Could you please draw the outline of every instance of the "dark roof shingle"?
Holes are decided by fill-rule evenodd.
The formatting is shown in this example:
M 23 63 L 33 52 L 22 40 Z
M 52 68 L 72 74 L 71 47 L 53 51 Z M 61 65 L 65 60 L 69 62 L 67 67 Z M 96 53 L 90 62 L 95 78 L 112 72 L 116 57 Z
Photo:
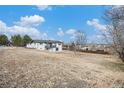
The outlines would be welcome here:
M 63 43 L 61 41 L 49 40 L 32 40 L 31 43 L 33 42 L 36 43 Z

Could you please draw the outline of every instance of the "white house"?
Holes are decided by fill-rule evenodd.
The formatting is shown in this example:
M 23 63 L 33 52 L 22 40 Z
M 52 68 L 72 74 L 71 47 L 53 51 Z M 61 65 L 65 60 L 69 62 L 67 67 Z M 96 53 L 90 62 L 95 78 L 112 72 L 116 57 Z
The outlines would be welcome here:
M 62 42 L 58 41 L 50 40 L 33 40 L 25 46 L 28 48 L 33 48 L 43 50 L 47 50 L 51 52 L 61 52 L 62 50 Z

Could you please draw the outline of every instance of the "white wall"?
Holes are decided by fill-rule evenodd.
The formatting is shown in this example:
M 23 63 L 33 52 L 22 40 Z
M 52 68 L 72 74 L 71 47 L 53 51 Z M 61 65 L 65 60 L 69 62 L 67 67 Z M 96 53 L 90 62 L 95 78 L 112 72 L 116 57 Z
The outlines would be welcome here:
M 38 49 L 45 50 L 45 46 L 48 44 L 42 43 L 43 44 L 37 43 L 30 43 L 32 44 L 27 44 L 26 47 L 29 48 L 34 48 Z M 56 44 L 51 44 L 56 46 L 57 47 L 50 48 L 49 51 L 52 52 L 61 52 L 62 50 L 62 44 L 54 43 Z M 55 49 L 58 48 L 58 51 Z
M 62 44 L 58 44 L 58 42 L 56 45 L 58 49 L 59 52 L 63 51 L 62 50 Z

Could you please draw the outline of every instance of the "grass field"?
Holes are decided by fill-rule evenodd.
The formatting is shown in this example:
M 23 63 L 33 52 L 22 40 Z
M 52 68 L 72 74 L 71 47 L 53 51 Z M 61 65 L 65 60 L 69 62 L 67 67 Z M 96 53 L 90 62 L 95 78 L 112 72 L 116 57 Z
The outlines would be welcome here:
M 73 52 L 69 51 L 64 51 L 60 53 L 55 53 L 44 51 L 33 49 L 19 48 L 15 48 L 9 47 L 7 48 L 1 48 L 0 51 L 0 87 L 39 87 L 37 88 L 44 87 L 53 87 L 51 88 L 58 87 L 72 87 L 70 88 L 77 87 L 124 87 L 124 64 L 118 60 L 116 56 L 110 55 L 95 54 L 87 53 L 77 53 L 76 56 Z

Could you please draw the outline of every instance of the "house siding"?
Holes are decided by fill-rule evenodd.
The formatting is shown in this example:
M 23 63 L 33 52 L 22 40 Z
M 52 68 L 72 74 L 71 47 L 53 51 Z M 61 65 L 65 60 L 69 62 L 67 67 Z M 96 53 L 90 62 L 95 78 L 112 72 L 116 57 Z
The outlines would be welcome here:
M 33 42 L 26 45 L 27 48 L 31 48 L 43 50 L 47 50 L 51 52 L 61 52 L 62 50 L 62 43 L 52 42 L 54 43 L 50 42 L 52 43 L 45 43 L 47 42 L 43 43 L 39 43 Z

